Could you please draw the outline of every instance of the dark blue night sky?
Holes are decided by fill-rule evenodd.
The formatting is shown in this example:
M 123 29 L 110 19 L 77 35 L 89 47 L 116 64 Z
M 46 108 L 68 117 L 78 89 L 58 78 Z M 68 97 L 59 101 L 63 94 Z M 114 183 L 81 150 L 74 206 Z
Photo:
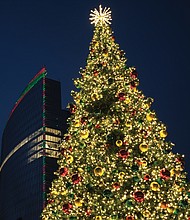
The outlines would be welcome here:
M 57 0 L 53 1 L 47 0 L 0 0 L 0 98 L 1 102 L 0 111 L 0 131 L 1 135 L 12 108 L 23 90 L 38 71 L 45 65 L 48 72 L 48 77 L 61 81 L 62 85 L 62 95 L 63 107 L 64 109 L 71 100 L 70 91 L 74 88 L 72 79 L 79 77 L 79 68 L 84 67 L 88 53 L 88 48 L 92 38 L 93 32 L 93 27 L 89 21 L 89 16 L 90 10 L 102 4 L 103 7 L 111 7 L 113 20 L 112 27 L 116 41 L 125 52 L 128 59 L 127 66 L 135 66 L 139 74 L 140 82 L 139 88 L 143 91 L 145 95 L 154 98 L 155 101 L 152 108 L 156 111 L 158 118 L 167 125 L 169 134 L 168 139 L 176 144 L 173 151 L 185 154 L 186 160 L 186 170 L 190 172 L 190 82 L 190 4 L 189 0 L 178 1 L 176 0 L 147 0 L 143 1 L 137 0 L 101 0 L 77 0 L 73 1 Z

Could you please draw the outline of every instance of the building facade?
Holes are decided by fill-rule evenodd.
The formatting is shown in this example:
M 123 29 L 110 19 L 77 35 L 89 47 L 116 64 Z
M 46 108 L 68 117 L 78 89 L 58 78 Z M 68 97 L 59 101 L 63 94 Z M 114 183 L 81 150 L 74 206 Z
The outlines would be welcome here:
M 61 108 L 61 86 L 60 82 L 46 78 L 47 73 L 44 67 L 30 82 L 23 92 L 13 108 L 3 133 L 0 172 L 0 220 L 39 220 L 41 212 L 46 202 L 46 196 L 54 176 L 54 171 L 58 168 L 57 164 L 58 146 L 67 128 L 67 120 L 69 113 Z

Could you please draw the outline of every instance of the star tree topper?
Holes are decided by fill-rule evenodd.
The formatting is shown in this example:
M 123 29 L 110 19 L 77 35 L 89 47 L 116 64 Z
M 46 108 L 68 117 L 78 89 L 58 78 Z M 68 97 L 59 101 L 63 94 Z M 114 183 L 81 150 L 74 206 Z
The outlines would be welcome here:
M 111 17 L 111 12 L 110 8 L 105 7 L 104 10 L 100 4 L 99 8 L 99 12 L 96 8 L 93 10 L 91 10 L 90 16 L 91 24 L 95 24 L 95 27 L 99 22 L 101 25 L 106 24 L 111 24 L 110 20 L 111 21 L 112 20 Z

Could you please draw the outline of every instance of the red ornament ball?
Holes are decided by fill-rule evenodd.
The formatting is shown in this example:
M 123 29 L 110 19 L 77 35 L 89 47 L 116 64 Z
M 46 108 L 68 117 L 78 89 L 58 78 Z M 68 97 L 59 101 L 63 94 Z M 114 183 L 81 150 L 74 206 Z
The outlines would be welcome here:
M 70 104 L 69 109 L 72 114 L 76 112 L 76 105 L 72 104 Z
M 124 149 L 121 149 L 119 152 L 119 157 L 123 159 L 124 159 L 128 158 L 129 154 L 129 152 Z
M 138 74 L 136 70 L 134 70 L 134 71 L 130 73 L 131 78 L 136 79 L 138 76 Z
M 131 113 L 132 116 L 135 116 L 137 112 L 135 111 L 137 110 L 133 110 Z
M 133 196 L 136 201 L 139 202 L 143 202 L 144 200 L 144 193 L 141 191 L 137 191 L 135 192 L 134 192 Z
M 81 119 L 81 123 L 84 125 L 88 124 L 87 123 L 88 118 L 86 117 L 82 117 Z
M 93 76 L 97 76 L 99 74 L 97 70 L 95 70 L 93 74 L 95 75 Z
M 66 149 L 62 148 L 60 149 L 60 153 L 64 156 L 66 152 Z
M 170 178 L 170 171 L 164 168 L 160 171 L 160 175 L 162 179 L 166 180 Z
M 123 145 L 128 145 L 130 144 L 126 141 L 123 141 Z
M 71 209 L 72 209 L 72 204 L 68 203 L 66 204 L 64 204 L 62 208 L 63 212 L 67 214 L 69 214 Z
M 134 79 L 136 79 L 138 77 L 138 73 L 134 70 L 134 71 L 130 73 L 130 76 Z
M 131 82 L 130 85 L 131 89 L 132 89 L 136 88 L 137 84 L 135 82 Z
M 81 177 L 77 174 L 73 174 L 72 176 L 72 180 L 73 184 L 77 184 L 81 181 Z
M 113 36 L 111 37 L 112 41 L 115 41 L 115 37 Z
M 93 210 L 86 210 L 86 215 L 89 216 L 91 215 L 92 211 Z
M 97 123 L 95 126 L 96 129 L 99 129 L 100 127 L 99 123 L 98 125 Z
M 47 201 L 49 202 L 48 203 L 50 204 L 54 202 L 55 201 L 51 199 Z
M 113 188 L 115 189 L 119 189 L 120 188 L 120 184 L 117 182 L 113 184 Z
M 148 135 L 148 132 L 147 131 L 142 129 L 140 132 L 141 132 L 141 133 L 144 137 L 145 139 Z
M 144 180 L 148 181 L 150 179 L 150 175 L 149 174 L 145 174 L 143 178 Z
M 120 120 L 119 119 L 115 119 L 114 121 L 113 119 L 113 123 L 117 125 L 120 124 Z
M 127 215 L 126 220 L 134 220 L 134 217 L 132 216 L 128 216 Z
M 125 95 L 122 91 L 121 93 L 118 93 L 118 98 L 120 101 L 124 101 L 125 99 Z
M 71 139 L 71 135 L 67 135 L 66 137 L 65 135 L 65 140 L 67 141 Z
M 178 163 L 182 163 L 183 166 L 184 164 L 184 158 L 180 157 L 178 159 L 177 157 L 175 161 Z
M 120 52 L 120 55 L 122 55 L 122 57 L 125 53 L 122 49 Z
M 68 173 L 68 168 L 64 167 L 66 168 L 61 168 L 59 172 L 60 174 L 60 176 L 65 177 Z

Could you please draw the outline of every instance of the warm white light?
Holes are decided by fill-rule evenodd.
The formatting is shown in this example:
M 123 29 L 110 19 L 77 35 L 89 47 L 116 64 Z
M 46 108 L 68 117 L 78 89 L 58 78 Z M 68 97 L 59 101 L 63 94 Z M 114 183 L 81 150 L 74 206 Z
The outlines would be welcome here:
M 111 13 L 110 8 L 105 7 L 103 10 L 101 4 L 99 7 L 99 12 L 97 9 L 91 10 L 90 17 L 91 15 L 90 21 L 91 19 L 91 24 L 95 24 L 95 27 L 99 22 L 102 26 L 102 24 L 111 24 L 110 20 L 112 20 L 111 17 Z

